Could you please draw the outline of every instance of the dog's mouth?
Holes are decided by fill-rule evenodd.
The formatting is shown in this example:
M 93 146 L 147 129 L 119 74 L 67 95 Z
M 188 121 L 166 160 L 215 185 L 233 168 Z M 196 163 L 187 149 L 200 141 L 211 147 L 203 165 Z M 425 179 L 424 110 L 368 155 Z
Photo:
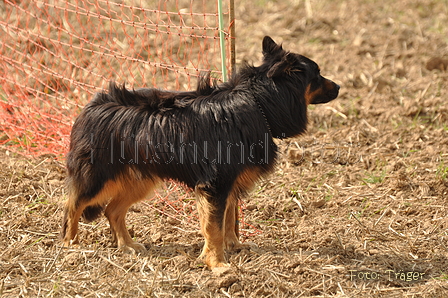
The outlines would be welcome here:
M 339 92 L 340 86 L 337 84 L 331 81 L 329 81 L 331 86 L 331 88 L 320 90 L 322 91 L 315 95 L 310 104 L 322 104 L 327 103 L 337 98 L 339 94 Z
M 327 97 L 329 98 L 328 102 L 329 101 L 333 100 L 337 98 L 339 94 L 340 86 L 338 84 L 332 83 L 334 84 L 334 88 L 327 93 Z

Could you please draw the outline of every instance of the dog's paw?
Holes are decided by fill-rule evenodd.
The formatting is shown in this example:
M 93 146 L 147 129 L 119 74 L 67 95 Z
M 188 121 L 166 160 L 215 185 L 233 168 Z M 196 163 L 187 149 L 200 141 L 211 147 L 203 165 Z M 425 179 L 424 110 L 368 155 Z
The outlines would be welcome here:
M 65 239 L 63 240 L 62 245 L 63 247 L 67 248 L 79 245 L 79 243 L 78 238 L 74 238 L 76 239 L 69 239 L 71 240 Z
M 213 274 L 220 276 L 227 273 L 232 271 L 232 268 L 230 264 L 228 263 L 219 263 L 214 267 L 210 267 L 211 270 Z
M 251 242 L 241 243 L 241 242 L 237 240 L 238 241 L 227 241 L 225 246 L 227 250 L 238 251 L 245 249 L 248 249 L 256 247 L 256 244 Z
M 120 246 L 119 245 L 119 249 L 126 253 L 144 254 L 146 251 L 146 249 L 144 245 L 140 243 L 136 242 L 131 242 L 133 243 L 127 243 Z

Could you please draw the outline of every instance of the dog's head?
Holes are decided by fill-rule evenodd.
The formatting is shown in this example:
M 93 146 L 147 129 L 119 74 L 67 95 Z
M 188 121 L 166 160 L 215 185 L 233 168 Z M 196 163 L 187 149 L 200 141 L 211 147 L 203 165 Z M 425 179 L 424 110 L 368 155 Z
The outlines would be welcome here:
M 269 68 L 266 73 L 267 77 L 274 79 L 285 77 L 298 75 L 302 84 L 304 84 L 304 97 L 307 105 L 312 104 L 317 104 L 326 103 L 336 98 L 339 92 L 340 86 L 332 81 L 321 76 L 319 66 L 312 60 L 304 56 L 283 50 L 282 46 L 275 43 L 269 36 L 265 36 L 262 45 L 265 65 Z

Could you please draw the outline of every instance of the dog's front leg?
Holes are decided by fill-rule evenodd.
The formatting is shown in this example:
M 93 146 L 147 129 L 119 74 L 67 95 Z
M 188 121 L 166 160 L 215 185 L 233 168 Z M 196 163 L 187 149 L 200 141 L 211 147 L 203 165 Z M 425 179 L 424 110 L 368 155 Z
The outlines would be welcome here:
M 218 267 L 228 267 L 229 265 L 226 261 L 224 253 L 224 237 L 223 222 L 226 205 L 226 197 L 221 198 L 213 194 L 208 187 L 202 186 L 196 186 L 196 193 L 198 197 L 197 202 L 198 210 L 200 219 L 201 231 L 206 240 L 201 254 L 199 258 L 203 259 L 207 266 L 211 269 Z

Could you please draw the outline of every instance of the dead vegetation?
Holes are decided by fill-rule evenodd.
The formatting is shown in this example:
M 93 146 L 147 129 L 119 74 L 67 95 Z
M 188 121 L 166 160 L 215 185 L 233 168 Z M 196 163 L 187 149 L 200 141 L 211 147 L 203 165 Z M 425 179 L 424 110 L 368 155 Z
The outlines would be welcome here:
M 203 242 L 194 216 L 171 213 L 151 200 L 134 206 L 128 217 L 129 227 L 134 236 L 147 246 L 149 254 L 141 256 L 121 253 L 111 246 L 107 223 L 104 219 L 81 226 L 81 247 L 61 248 L 58 238 L 62 208 L 65 197 L 63 186 L 64 167 L 48 155 L 32 161 L 4 151 L 0 152 L 0 297 L 445 297 L 448 290 L 448 106 L 446 101 L 448 82 L 445 62 L 448 56 L 447 7 L 445 1 L 386 1 L 381 5 L 368 1 L 344 1 L 292 1 L 286 4 L 271 0 L 237 4 L 237 50 L 239 60 L 260 61 L 260 40 L 267 34 L 284 43 L 285 48 L 307 55 L 319 63 L 325 76 L 342 85 L 340 98 L 330 104 L 314 107 L 309 111 L 310 125 L 307 135 L 281 142 L 282 156 L 276 171 L 267 179 L 261 182 L 245 202 L 244 221 L 254 227 L 244 233 L 243 240 L 255 243 L 252 249 L 228 253 L 233 269 L 219 274 L 212 273 L 196 260 Z M 262 232 L 252 237 L 252 230 Z

